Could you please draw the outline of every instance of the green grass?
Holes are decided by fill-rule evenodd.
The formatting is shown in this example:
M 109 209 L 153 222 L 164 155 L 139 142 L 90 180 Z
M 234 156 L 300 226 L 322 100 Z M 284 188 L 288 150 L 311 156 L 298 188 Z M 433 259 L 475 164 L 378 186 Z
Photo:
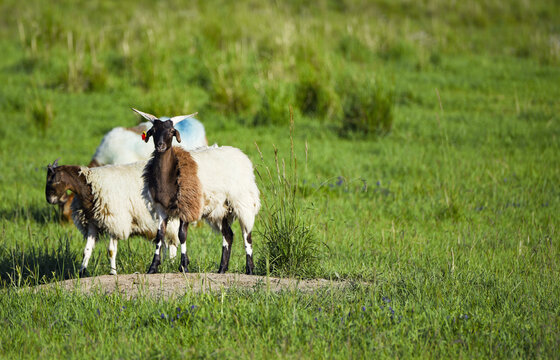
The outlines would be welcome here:
M 0 320 L 5 330 L 0 335 L 0 357 L 175 357 L 452 358 L 557 358 L 560 350 L 560 244 L 558 236 L 560 205 L 560 30 L 558 1 L 475 1 L 451 4 L 444 1 L 322 1 L 307 5 L 299 2 L 201 2 L 185 5 L 180 2 L 59 2 L 55 4 L 8 1 L 0 3 L 0 107 L 4 119 L 0 131 Z M 104 133 L 116 126 L 131 126 L 137 121 L 130 106 L 162 116 L 199 112 L 211 143 L 233 145 L 245 151 L 256 165 L 263 202 L 254 233 L 255 259 L 262 274 L 267 219 L 274 218 L 275 184 L 267 178 L 267 168 L 276 176 L 275 151 L 289 173 L 292 150 L 298 163 L 294 214 L 318 242 L 320 262 L 312 267 L 317 277 L 368 282 L 344 291 L 328 288 L 312 293 L 231 290 L 214 294 L 193 294 L 167 301 L 144 298 L 130 301 L 116 296 L 31 292 L 23 287 L 76 276 L 85 244 L 75 227 L 57 223 L 55 210 L 44 201 L 45 166 L 60 156 L 60 164 L 87 164 Z M 188 249 L 193 271 L 217 271 L 221 238 L 204 227 L 189 230 Z M 120 243 L 116 264 L 120 273 L 145 272 L 151 259 L 154 245 L 138 237 Z M 109 273 L 105 238 L 96 245 L 88 270 L 93 276 Z M 243 273 L 245 264 L 238 225 L 229 271 Z M 366 132 L 344 127 L 360 112 L 363 120 L 390 113 Z M 160 270 L 174 273 L 179 264 L 167 260 Z M 172 323 L 177 308 L 188 309 L 197 307 Z M 295 128 L 290 138 L 290 105 L 293 109 Z

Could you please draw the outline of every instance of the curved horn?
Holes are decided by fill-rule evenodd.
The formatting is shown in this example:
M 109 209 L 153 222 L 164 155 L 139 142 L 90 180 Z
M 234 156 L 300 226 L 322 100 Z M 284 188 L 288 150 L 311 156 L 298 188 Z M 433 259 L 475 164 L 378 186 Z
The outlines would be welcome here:
M 153 123 L 153 121 L 159 119 L 155 116 L 147 113 L 145 113 L 136 109 L 132 108 L 132 110 L 139 114 L 144 118 L 147 120 L 148 120 Z
M 199 113 L 197 112 L 187 115 L 176 116 L 171 118 L 170 120 L 174 123 L 172 124 L 175 125 L 180 122 L 188 118 L 190 118 L 195 116 Z

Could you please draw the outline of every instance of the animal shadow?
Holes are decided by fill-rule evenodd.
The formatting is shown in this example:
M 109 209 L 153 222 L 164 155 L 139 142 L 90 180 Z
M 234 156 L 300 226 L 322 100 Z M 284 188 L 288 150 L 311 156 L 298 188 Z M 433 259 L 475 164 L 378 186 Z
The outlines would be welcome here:
M 0 219 L 4 219 L 8 221 L 13 222 L 20 220 L 31 220 L 34 222 L 42 225 L 59 221 L 61 217 L 55 206 L 45 204 L 41 205 L 32 203 L 24 206 L 22 205 L 14 207 L 10 209 L 0 209 Z
M 0 244 L 0 287 L 33 285 L 50 282 L 54 280 L 63 280 L 77 277 L 76 261 L 78 253 L 71 250 L 70 242 L 67 237 L 66 239 L 61 239 L 57 247 L 53 248 L 45 248 L 40 246 L 28 248 L 22 250 L 16 247 L 9 248 Z

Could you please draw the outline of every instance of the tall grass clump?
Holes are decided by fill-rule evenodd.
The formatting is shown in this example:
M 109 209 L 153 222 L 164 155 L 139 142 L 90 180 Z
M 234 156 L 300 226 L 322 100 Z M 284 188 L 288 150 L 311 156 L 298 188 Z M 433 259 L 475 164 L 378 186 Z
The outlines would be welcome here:
M 338 111 L 339 102 L 339 98 L 332 85 L 331 86 L 328 72 L 315 69 L 313 66 L 304 65 L 299 68 L 299 78 L 295 90 L 295 98 L 296 104 L 302 114 L 322 120 L 335 117 L 335 115 Z
M 31 104 L 29 108 L 29 113 L 32 120 L 35 126 L 40 130 L 44 132 L 51 124 L 55 115 L 54 108 L 52 102 L 37 97 Z
M 262 227 L 260 234 L 262 241 L 261 253 L 257 262 L 257 273 L 285 277 L 310 278 L 315 276 L 319 273 L 321 256 L 318 239 L 313 228 L 306 222 L 298 188 L 297 160 L 293 149 L 293 116 L 291 113 L 290 127 L 291 153 L 287 170 L 284 159 L 279 160 L 278 149 L 274 147 L 275 165 L 275 174 L 268 166 L 264 165 L 265 175 L 258 173 L 265 185 L 263 193 L 264 213 L 261 221 Z M 262 160 L 264 160 L 262 154 L 258 148 Z
M 394 95 L 392 91 L 384 88 L 381 84 L 370 78 L 366 77 L 362 79 L 355 77 L 345 77 L 338 83 L 338 92 L 342 98 L 341 132 L 343 135 L 354 134 L 367 136 L 384 134 L 388 133 L 391 129 L 393 122 Z
M 287 125 L 288 123 L 289 105 L 294 103 L 294 85 L 284 82 L 271 82 L 266 82 L 262 91 L 260 107 L 253 119 L 253 125 Z

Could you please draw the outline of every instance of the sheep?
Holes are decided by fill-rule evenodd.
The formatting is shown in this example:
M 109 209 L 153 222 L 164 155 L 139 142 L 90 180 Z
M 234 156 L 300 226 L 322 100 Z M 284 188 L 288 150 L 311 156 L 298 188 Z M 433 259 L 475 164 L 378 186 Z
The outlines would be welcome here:
M 253 274 L 254 267 L 252 252 L 252 230 L 256 216 L 260 208 L 259 190 L 255 181 L 252 162 L 240 149 L 227 146 L 216 146 L 187 151 L 172 145 L 173 136 L 181 143 L 180 133 L 174 128 L 174 120 L 161 120 L 152 115 L 133 109 L 144 118 L 152 122 L 152 127 L 146 134 L 146 143 L 153 135 L 155 148 L 152 157 L 147 163 L 143 174 L 145 183 L 144 194 L 146 201 L 153 203 L 159 218 L 159 226 L 155 241 L 156 249 L 148 274 L 156 273 L 160 262 L 159 249 L 162 243 L 163 235 L 167 228 L 168 219 L 179 218 L 179 241 L 181 245 L 181 258 L 179 272 L 187 272 L 189 260 L 186 251 L 186 238 L 189 223 L 203 219 L 213 228 L 222 233 L 222 255 L 218 273 L 225 273 L 228 269 L 233 237 L 231 225 L 235 218 L 239 219 L 246 252 L 246 274 Z
M 150 126 L 150 122 L 143 122 L 134 127 L 127 128 L 123 127 L 118 127 L 114 128 L 104 135 L 91 160 L 88 167 L 95 167 L 112 164 L 118 165 L 148 160 L 152 152 L 149 148 L 145 146 L 141 137 L 142 133 L 148 130 Z M 187 150 L 191 150 L 200 147 L 208 145 L 204 127 L 202 123 L 193 117 L 183 116 L 175 116 L 173 121 L 177 122 L 177 129 L 184 140 L 180 146 Z M 67 201 L 59 203 L 59 207 L 64 219 L 71 221 L 71 212 L 70 205 L 72 201 L 73 195 L 69 194 Z M 166 120 L 170 118 L 165 117 Z
M 79 274 L 84 277 L 91 254 L 100 233 L 107 233 L 109 237 L 108 253 L 110 260 L 110 274 L 116 275 L 117 271 L 116 266 L 117 241 L 135 234 L 142 235 L 151 238 L 155 236 L 157 229 L 157 220 L 155 212 L 151 206 L 143 200 L 142 193 L 144 185 L 142 174 L 146 161 L 123 165 L 108 165 L 100 167 L 91 168 L 80 166 L 58 165 L 58 159 L 47 167 L 47 176 L 45 192 L 47 203 L 56 204 L 65 199 L 68 189 L 76 195 L 72 202 L 72 216 L 74 223 L 86 240 L 83 259 Z M 165 235 L 167 242 L 175 246 L 178 244 L 177 232 L 179 227 L 178 221 L 172 221 Z

